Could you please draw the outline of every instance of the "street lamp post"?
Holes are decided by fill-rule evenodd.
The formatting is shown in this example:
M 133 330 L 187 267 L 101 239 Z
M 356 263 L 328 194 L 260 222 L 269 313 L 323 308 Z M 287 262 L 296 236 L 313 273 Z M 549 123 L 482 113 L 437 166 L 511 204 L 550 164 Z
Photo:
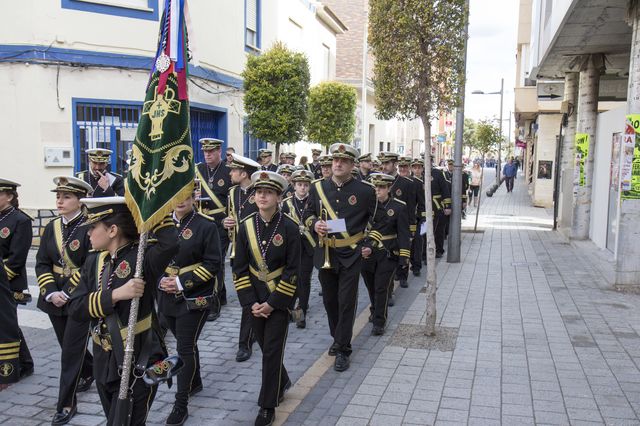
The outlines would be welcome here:
M 502 125 L 503 119 L 503 112 L 504 90 L 504 78 L 501 79 L 501 87 L 500 91 L 496 92 L 486 92 L 479 90 L 474 90 L 471 94 L 488 95 L 493 95 L 500 94 L 500 103 L 499 126 L 500 138 L 498 141 L 498 167 L 496 175 L 496 184 L 499 185 L 501 180 L 501 150 L 503 131 Z

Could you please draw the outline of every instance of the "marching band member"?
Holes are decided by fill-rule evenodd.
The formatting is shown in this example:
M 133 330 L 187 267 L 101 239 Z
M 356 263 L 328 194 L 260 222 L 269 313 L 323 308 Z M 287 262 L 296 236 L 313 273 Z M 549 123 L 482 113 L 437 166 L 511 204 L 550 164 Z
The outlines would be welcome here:
M 261 170 L 271 171 L 276 172 L 278 166 L 272 163 L 272 158 L 273 152 L 269 149 L 259 149 L 259 158 L 261 165 Z
M 284 398 L 284 392 L 292 385 L 283 363 L 284 352 L 288 330 L 289 312 L 295 296 L 300 258 L 300 239 L 298 226 L 287 216 L 281 212 L 278 206 L 287 183 L 283 177 L 273 172 L 259 171 L 252 175 L 252 181 L 256 191 L 255 198 L 259 211 L 245 219 L 240 225 L 236 241 L 237 245 L 233 268 L 233 277 L 238 296 L 243 307 L 251 307 L 252 316 L 252 327 L 263 353 L 262 366 L 262 385 L 258 401 L 260 409 L 255 422 L 256 426 L 272 425 L 275 418 L 275 409 Z
M 89 149 L 85 151 L 87 153 L 89 162 L 89 169 L 77 173 L 76 177 L 88 183 L 92 189 L 89 196 L 94 197 L 124 196 L 124 179 L 119 175 L 107 170 L 113 150 L 105 149 Z
M 296 167 L 292 165 L 288 164 L 284 164 L 279 166 L 277 172 L 279 174 L 285 178 L 287 182 L 287 186 L 283 194 L 283 198 L 287 198 L 293 195 L 295 191 L 291 182 L 291 178 L 292 174 L 296 171 Z M 285 157 L 288 158 L 290 157 Z
M 319 158 L 320 166 L 320 172 L 321 176 L 316 178 L 316 180 L 321 179 L 327 179 L 331 177 L 332 175 L 332 156 L 330 155 L 324 155 Z
M 80 270 L 91 248 L 80 199 L 87 196 L 93 188 L 84 181 L 73 177 L 59 176 L 54 179 L 56 198 L 56 204 L 59 216 L 48 223 L 44 230 L 36 257 L 36 274 L 40 289 L 38 308 L 48 314 L 61 349 L 60 381 L 56 412 L 52 422 L 54 426 L 68 423 L 77 412 L 76 393 L 88 390 L 93 382 L 92 355 L 86 351 L 89 332 L 89 321 L 77 321 L 69 316 L 68 303 L 80 280 Z
M 18 382 L 20 378 L 20 349 L 21 333 L 18 325 L 17 312 L 15 308 L 15 301 L 2 260 L 0 258 L 0 320 L 2 324 L 0 328 L 0 346 L 3 352 L 3 358 L 0 364 L 0 391 L 7 389 L 10 384 Z

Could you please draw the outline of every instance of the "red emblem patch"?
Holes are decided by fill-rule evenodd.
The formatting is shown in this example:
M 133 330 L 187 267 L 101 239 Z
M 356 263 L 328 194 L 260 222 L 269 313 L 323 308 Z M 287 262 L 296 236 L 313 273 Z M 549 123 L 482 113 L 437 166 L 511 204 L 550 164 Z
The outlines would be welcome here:
M 353 205 L 357 204 L 357 199 L 355 195 L 351 195 L 348 200 L 348 203 L 353 206 Z
M 191 238 L 193 234 L 192 230 L 188 228 L 184 230 L 182 234 L 183 239 L 187 240 Z
M 284 240 L 281 234 L 276 234 L 273 239 L 273 242 L 274 246 L 280 246 L 283 244 Z
M 121 279 L 125 278 L 129 276 L 131 272 L 131 267 L 129 263 L 125 260 L 124 259 L 117 267 L 115 273 L 117 277 Z
M 262 172 L 259 177 L 261 181 L 262 180 L 269 180 L 269 176 L 268 173 L 264 172 Z
M 11 232 L 9 228 L 7 227 L 5 227 L 0 230 L 0 237 L 4 239 L 8 237 L 9 236 Z
M 72 251 L 76 251 L 79 249 L 80 245 L 80 244 L 79 240 L 75 239 L 77 240 L 73 240 L 70 244 L 69 242 L 69 249 Z
M 346 149 L 344 145 L 340 145 L 338 148 L 338 150 L 340 153 L 344 153 L 346 150 Z

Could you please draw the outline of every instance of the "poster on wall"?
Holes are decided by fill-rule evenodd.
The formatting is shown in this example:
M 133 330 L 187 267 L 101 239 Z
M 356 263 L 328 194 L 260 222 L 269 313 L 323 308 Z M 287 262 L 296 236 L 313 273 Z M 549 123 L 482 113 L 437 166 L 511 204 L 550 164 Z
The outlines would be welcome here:
M 626 116 L 626 122 L 623 146 L 624 146 L 621 182 L 622 199 L 640 199 L 640 134 L 640 114 L 632 114 Z
M 574 174 L 574 184 L 576 181 L 579 186 L 585 186 L 585 164 L 587 160 L 589 152 L 589 135 L 585 133 L 576 133 L 576 151 Z
M 622 133 L 614 133 L 612 139 L 612 152 L 610 166 L 610 190 L 617 192 L 621 187 L 625 187 L 620 182 L 620 178 L 624 178 L 626 165 L 624 161 L 620 156 L 622 147 Z M 630 164 L 629 163 L 629 174 L 631 169 Z M 629 183 L 630 185 L 630 178 Z
M 538 169 L 537 178 L 540 179 L 552 179 L 553 161 L 550 161 L 542 160 L 538 162 Z

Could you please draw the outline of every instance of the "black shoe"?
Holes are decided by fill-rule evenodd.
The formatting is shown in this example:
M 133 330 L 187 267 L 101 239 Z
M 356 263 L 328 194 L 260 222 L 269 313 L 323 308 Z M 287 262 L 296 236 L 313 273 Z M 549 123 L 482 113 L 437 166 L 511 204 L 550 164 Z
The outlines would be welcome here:
M 435 258 L 442 258 L 444 253 L 436 253 Z
M 421 271 L 418 269 L 412 271 L 414 276 L 417 277 L 419 277 L 421 275 Z
M 21 369 L 19 377 L 21 378 L 19 379 L 25 378 L 31 376 L 34 372 L 34 368 L 32 365 L 31 367 L 23 368 Z
M 207 321 L 210 322 L 214 321 L 219 318 L 220 314 L 220 312 L 218 311 L 216 312 L 210 312 L 208 316 L 207 317 Z
M 296 323 L 297 328 L 304 329 L 306 328 L 306 319 L 303 319 L 297 322 Z
M 283 402 L 284 401 L 285 393 L 291 388 L 292 384 L 290 380 L 288 380 L 282 388 L 280 392 L 279 398 L 278 401 L 279 404 Z
M 371 334 L 375 336 L 380 336 L 384 334 L 384 327 L 382 326 L 378 326 L 374 325 L 372 329 L 372 330 Z
M 336 357 L 334 365 L 334 370 L 340 372 L 346 371 L 349 368 L 350 364 L 349 356 L 342 352 L 338 352 L 337 354 L 336 352 Z
M 275 408 L 261 408 L 255 421 L 255 426 L 269 426 L 273 425 L 275 418 Z
M 188 417 L 188 409 L 185 407 L 179 407 L 174 405 L 172 410 L 166 421 L 165 426 L 182 426 L 186 421 Z
M 203 390 L 203 386 L 202 383 L 200 383 L 192 387 L 189 393 L 189 395 L 190 397 L 195 395 Z
M 391 307 L 393 307 L 395 304 L 394 298 L 392 294 L 389 298 L 388 302 L 388 306 Z
M 226 296 L 224 298 L 220 298 L 220 305 L 223 306 L 227 305 L 227 301 Z
M 408 285 L 407 280 L 403 279 L 404 280 L 400 280 L 400 287 L 403 288 L 408 288 Z
M 236 357 L 236 361 L 239 362 L 243 362 L 251 358 L 252 354 L 252 348 L 250 347 L 240 347 L 237 352 Z
M 54 416 L 51 423 L 53 426 L 66 424 L 74 417 L 77 412 L 77 406 L 73 406 L 70 410 L 63 409 L 61 412 L 57 412 Z
M 76 390 L 76 392 L 84 392 L 90 389 L 91 386 L 94 380 L 94 378 L 90 376 L 91 377 L 84 378 L 80 378 L 77 385 Z
M 338 344 L 337 343 L 333 343 L 329 349 L 328 351 L 328 355 L 331 356 L 335 356 L 337 352 L 338 346 Z

